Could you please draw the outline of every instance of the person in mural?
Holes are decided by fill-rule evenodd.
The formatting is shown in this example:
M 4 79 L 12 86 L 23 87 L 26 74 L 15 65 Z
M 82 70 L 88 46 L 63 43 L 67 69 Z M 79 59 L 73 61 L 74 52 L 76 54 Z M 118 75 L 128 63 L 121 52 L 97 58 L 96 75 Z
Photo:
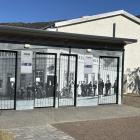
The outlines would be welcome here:
M 129 93 L 133 93 L 140 94 L 140 67 L 137 68 L 132 71 L 129 69 L 127 69 L 126 80 L 125 78 L 124 84 L 126 85 L 126 89 L 127 91 L 125 92 Z
M 84 89 L 85 91 L 84 90 L 85 96 L 88 96 L 88 83 L 85 82 L 84 87 L 85 87 Z
M 36 90 L 36 82 L 33 82 L 32 85 L 32 93 L 33 91 L 32 95 L 34 99 L 35 96 L 37 91 Z
M 111 84 L 110 80 L 107 80 L 105 84 L 105 96 L 108 96 L 111 92 Z
M 53 97 L 54 95 L 53 96 L 54 92 L 54 83 L 51 81 L 49 81 L 48 90 L 49 97 Z M 42 87 L 42 89 L 43 89 L 43 88 Z
M 89 97 L 92 93 L 92 83 L 91 80 L 89 84 L 87 84 L 88 89 L 87 91 L 88 93 L 87 94 Z
M 138 86 L 140 86 L 139 83 L 140 80 L 138 74 L 135 74 L 135 79 L 134 83 L 135 83 L 134 89 L 135 89 L 138 94 L 139 92 L 140 87 Z
M 108 81 L 108 82 L 109 93 L 108 93 L 110 96 L 111 92 L 111 83 L 109 79 Z
M 139 78 L 138 85 L 138 94 L 140 94 L 140 80 Z
M 100 84 L 101 86 L 101 95 L 103 95 L 104 83 L 102 79 Z
M 32 94 L 32 84 L 30 82 L 27 87 L 27 99 L 29 99 L 30 101 Z
M 18 96 L 19 94 L 19 99 L 24 99 L 24 96 L 26 92 L 25 93 L 25 89 L 26 88 L 22 87 L 19 89 L 19 93 Z
M 45 85 L 45 89 L 46 93 L 45 91 L 46 95 L 44 96 L 49 97 L 49 83 L 48 81 Z
M 118 88 L 117 84 L 117 80 L 116 79 L 113 86 L 114 90 L 114 94 L 118 93 L 117 92 L 117 86 Z
M 93 95 L 95 96 L 96 95 L 97 83 L 95 80 L 93 83 Z
M 72 81 L 69 81 L 68 92 L 68 96 L 71 97 L 72 97 Z
M 88 96 L 89 86 L 87 83 L 86 84 L 84 80 L 81 85 L 81 90 L 82 90 L 81 94 L 83 97 Z
M 101 78 L 98 82 L 98 94 L 101 95 Z
M 42 98 L 43 92 L 42 87 L 40 83 L 41 82 L 36 82 L 36 93 L 38 98 Z
M 11 99 L 14 95 L 15 86 L 15 82 L 10 82 L 10 97 Z
M 77 90 L 78 96 L 81 96 L 81 91 L 82 93 L 81 89 L 81 85 L 82 81 L 79 81 L 79 84 L 77 84 Z
M 81 95 L 84 96 L 84 81 L 82 82 L 81 80 Z
M 103 95 L 104 83 L 102 79 L 100 79 L 98 85 L 98 89 L 99 95 Z
M 18 88 L 20 89 L 17 90 L 17 97 L 18 99 L 22 99 L 23 100 L 27 98 L 27 87 L 26 86 L 22 86 Z
M 70 95 L 73 99 L 74 97 L 74 83 L 75 83 L 72 79 L 71 84 L 71 88 Z
M 84 82 L 84 96 L 88 96 L 88 83 Z

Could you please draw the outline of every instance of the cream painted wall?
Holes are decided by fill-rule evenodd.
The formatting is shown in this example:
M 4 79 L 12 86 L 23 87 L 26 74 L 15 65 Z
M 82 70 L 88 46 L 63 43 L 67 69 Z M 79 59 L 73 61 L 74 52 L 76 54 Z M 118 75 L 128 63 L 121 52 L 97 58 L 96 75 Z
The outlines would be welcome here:
M 116 23 L 116 37 L 129 38 L 138 39 L 138 42 L 133 44 L 127 45 L 125 48 L 125 71 L 127 68 L 131 68 L 132 70 L 135 68 L 140 66 L 140 40 L 140 25 L 120 15 L 116 16 L 107 18 L 81 23 L 58 28 L 58 31 L 65 32 L 76 33 L 93 35 L 106 36 L 107 36 L 111 37 L 113 34 L 113 23 Z
M 63 27 L 59 27 L 58 30 L 59 31 L 65 32 L 76 33 L 84 34 L 95 35 L 100 35 L 104 34 L 104 36 L 112 36 L 113 21 L 106 19 L 102 19 L 100 20 L 92 21 L 76 24 Z
M 120 16 L 120 18 L 118 20 L 117 25 L 118 23 L 116 30 L 116 37 L 131 38 L 137 39 L 139 41 L 136 43 L 125 46 L 125 71 L 128 67 L 129 68 L 132 70 L 135 68 L 140 67 L 140 60 L 139 62 L 140 58 L 140 25 L 136 23 L 135 23 L 128 19 Z

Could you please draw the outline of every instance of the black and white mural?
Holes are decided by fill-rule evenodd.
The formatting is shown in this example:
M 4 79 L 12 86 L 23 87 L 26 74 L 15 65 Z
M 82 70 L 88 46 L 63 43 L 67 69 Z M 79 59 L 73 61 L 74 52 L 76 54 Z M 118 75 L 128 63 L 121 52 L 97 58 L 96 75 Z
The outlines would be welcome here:
M 140 67 L 138 67 L 133 70 L 127 69 L 126 74 L 124 76 L 124 84 L 123 82 L 124 86 L 124 93 L 132 93 L 140 95 Z
M 43 46 L 32 46 L 30 50 L 24 51 L 27 55 L 32 54 L 30 58 L 30 64 L 28 59 L 22 59 L 21 51 L 25 47 L 21 46 L 21 50 L 16 50 L 18 51 L 17 66 L 16 70 L 16 57 L 15 53 L 11 53 L 3 52 L 0 53 L 0 63 L 1 67 L 0 80 L 0 99 L 1 109 L 14 109 L 15 86 L 16 84 L 16 109 L 22 110 L 25 109 L 32 109 L 35 107 L 40 107 L 67 106 L 92 106 L 102 104 L 116 103 L 117 97 L 118 92 L 118 99 L 121 95 L 121 74 L 117 75 L 117 67 L 118 61 L 115 57 L 121 58 L 123 52 L 118 52 L 99 50 L 94 50 L 88 51 L 85 49 L 81 49 L 57 48 L 47 47 L 43 48 Z M 130 83 L 127 87 L 131 92 L 135 92 L 139 93 L 139 68 L 133 72 L 129 72 L 126 81 Z M 119 69 L 119 73 L 121 73 L 121 68 L 122 64 L 120 62 Z M 17 80 L 16 82 L 15 74 L 17 74 Z
M 119 99 L 119 95 L 121 95 L 121 67 L 121 63 L 119 64 L 121 61 L 121 53 L 116 54 L 113 52 L 103 51 L 105 52 L 94 50 L 90 52 L 86 52 L 86 50 L 82 50 L 77 53 L 78 55 L 78 66 L 77 85 L 77 106 L 92 106 L 100 104 L 104 104 L 117 103 Z M 76 50 L 76 48 L 74 52 L 75 54 Z
M 16 54 L 15 52 L 7 51 L 0 51 L 0 109 L 14 109 L 14 105 L 15 91 L 15 83 L 16 75 L 15 77 L 16 73 Z
M 106 104 L 113 103 L 117 103 L 118 89 L 118 78 L 119 74 L 118 67 L 118 63 L 119 59 L 116 57 L 112 57 L 102 56 L 104 57 L 100 57 L 99 70 L 99 75 L 98 88 L 99 100 L 99 104 Z

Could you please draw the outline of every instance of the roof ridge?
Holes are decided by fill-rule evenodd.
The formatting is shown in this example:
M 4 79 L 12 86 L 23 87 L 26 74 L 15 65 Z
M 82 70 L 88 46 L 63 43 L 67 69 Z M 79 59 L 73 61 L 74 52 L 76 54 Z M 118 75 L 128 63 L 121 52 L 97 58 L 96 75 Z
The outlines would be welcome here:
M 111 17 L 109 16 L 123 15 L 139 23 L 140 23 L 140 19 L 137 17 L 124 10 L 118 10 L 116 11 L 108 12 L 94 15 L 81 17 L 82 18 L 77 18 L 64 21 L 60 22 L 56 22 L 55 25 L 55 27 L 61 27 L 74 24 L 85 22 L 97 19 Z

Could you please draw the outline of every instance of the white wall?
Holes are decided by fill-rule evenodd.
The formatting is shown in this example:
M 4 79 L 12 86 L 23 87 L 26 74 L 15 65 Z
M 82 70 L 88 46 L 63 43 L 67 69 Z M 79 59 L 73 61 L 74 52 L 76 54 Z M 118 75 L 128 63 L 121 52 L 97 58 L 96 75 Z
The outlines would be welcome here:
M 81 23 L 67 26 L 58 28 L 58 31 L 65 32 L 76 33 L 92 35 L 107 36 L 112 37 L 113 33 L 113 23 L 116 23 L 116 37 L 138 39 L 138 42 L 133 44 L 127 45 L 125 48 L 125 64 L 124 62 L 125 70 L 128 68 L 129 68 L 133 69 L 139 66 L 140 66 L 139 56 L 140 48 L 140 25 L 120 15 L 116 16 L 98 20 Z

